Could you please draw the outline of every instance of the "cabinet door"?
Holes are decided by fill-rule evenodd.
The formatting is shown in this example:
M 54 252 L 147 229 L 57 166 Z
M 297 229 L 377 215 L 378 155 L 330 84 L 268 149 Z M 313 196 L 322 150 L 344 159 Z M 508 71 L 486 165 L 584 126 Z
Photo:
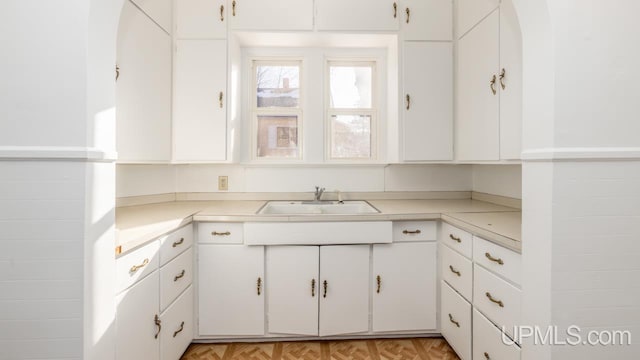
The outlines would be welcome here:
M 456 140 L 457 157 L 461 160 L 499 160 L 499 99 L 498 90 L 500 86 L 498 77 L 499 51 L 499 12 L 497 10 L 459 41 L 458 56 L 458 68 Z M 491 80 L 495 78 L 495 84 L 491 85 Z
M 226 159 L 226 75 L 227 53 L 225 40 L 178 40 L 176 46 L 174 100 L 174 161 L 222 161 Z
M 522 136 L 522 38 L 518 20 L 512 0 L 502 0 L 500 7 L 500 73 L 504 70 L 504 74 L 500 90 L 500 159 L 520 159 L 522 150 L 521 140 Z
M 436 329 L 436 242 L 432 243 L 408 243 L 378 244 L 373 246 L 373 287 L 372 291 L 373 303 L 373 332 L 424 330 Z
M 315 246 L 269 246 L 266 251 L 266 263 L 268 279 L 267 283 L 268 325 L 269 333 L 312 335 L 318 334 L 319 262 L 319 248 Z
M 404 79 L 403 138 L 404 161 L 432 160 L 451 160 L 453 156 L 453 61 L 452 44 L 447 42 L 404 42 Z
M 500 5 L 500 0 L 457 0 L 457 36 L 460 38 L 483 19 Z
M 313 0 L 282 0 L 276 1 L 254 0 L 231 0 L 227 3 L 230 7 L 230 28 L 238 30 L 313 30 Z
M 342 30 L 365 31 L 371 30 L 388 31 L 399 30 L 399 20 L 403 18 L 401 6 L 395 0 L 316 0 L 316 25 L 318 30 Z
M 127 1 L 124 5 L 120 21 L 117 45 L 117 62 L 119 69 L 116 94 L 117 146 L 119 161 L 167 162 L 171 158 L 171 37 L 131 3 Z
M 152 19 L 158 24 L 167 32 L 171 33 L 172 27 L 172 0 L 130 0 L 134 3 L 148 15 Z
M 199 254 L 198 270 L 199 298 L 199 332 L 200 336 L 235 335 L 264 335 L 264 248 L 260 246 L 226 245 L 199 245 Z
M 452 22 L 453 17 L 452 0 L 402 0 L 401 27 L 405 40 L 442 40 L 447 41 L 452 40 L 453 27 Z
M 342 246 L 321 246 L 320 251 L 320 322 L 319 335 L 323 336 L 358 333 L 369 331 L 369 275 L 370 245 L 344 245 Z
M 225 39 L 227 33 L 228 11 L 225 0 L 176 0 L 176 34 L 178 39 Z
M 159 320 L 159 281 L 158 272 L 156 271 L 151 274 L 130 288 L 118 295 L 116 299 L 117 308 L 116 315 L 116 358 L 120 360 L 153 359 L 159 359 L 159 334 L 160 328 L 156 325 L 155 318 Z

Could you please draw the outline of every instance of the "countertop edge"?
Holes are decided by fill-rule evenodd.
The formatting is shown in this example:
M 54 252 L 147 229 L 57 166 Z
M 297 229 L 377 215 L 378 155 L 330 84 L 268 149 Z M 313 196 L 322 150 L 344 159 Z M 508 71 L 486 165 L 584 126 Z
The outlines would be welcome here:
M 476 236 L 521 254 L 522 248 L 521 241 L 517 240 L 469 223 L 459 219 L 455 218 L 455 213 L 443 213 L 441 216 L 441 220 L 446 222 L 461 229 L 469 232 Z

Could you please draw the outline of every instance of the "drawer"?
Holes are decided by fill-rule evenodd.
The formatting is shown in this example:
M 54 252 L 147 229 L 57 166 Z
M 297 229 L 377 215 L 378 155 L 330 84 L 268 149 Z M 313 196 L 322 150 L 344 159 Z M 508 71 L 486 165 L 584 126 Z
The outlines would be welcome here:
M 392 227 L 392 237 L 394 242 L 419 241 L 437 241 L 437 221 L 394 221 Z
M 521 284 L 521 270 L 522 264 L 521 255 L 515 252 L 478 237 L 474 235 L 473 254 L 473 261 L 518 285 Z
M 180 359 L 182 355 L 193 339 L 194 320 L 193 299 L 193 287 L 189 287 L 160 317 L 162 328 L 160 339 L 160 359 L 165 360 L 171 360 Z
M 192 246 L 193 242 L 193 228 L 191 224 L 188 225 L 160 238 L 160 266 L 164 265 L 181 253 Z
M 472 246 L 473 240 L 471 234 L 465 231 L 459 229 L 447 223 L 442 222 L 441 235 L 441 241 L 455 250 L 468 258 L 472 258 Z
M 455 290 L 463 296 L 466 300 L 470 301 L 472 300 L 473 278 L 472 274 L 473 268 L 472 262 L 460 254 L 450 249 L 449 247 L 441 245 L 441 274 L 443 279 Z
M 481 313 L 474 309 L 473 312 L 473 359 L 489 359 L 512 360 L 519 360 L 521 349 L 506 336 Z
M 116 294 L 127 288 L 154 271 L 158 269 L 159 265 L 158 253 L 159 247 L 159 241 L 154 241 L 121 257 L 116 260 Z
M 442 280 L 441 285 L 441 333 L 462 360 L 471 360 L 471 336 L 472 332 L 471 313 L 471 305 Z
M 200 222 L 198 225 L 198 243 L 223 244 L 243 244 L 243 223 L 214 223 Z
M 499 327 L 505 326 L 507 333 L 512 336 L 514 331 L 514 326 L 520 325 L 521 321 L 521 291 L 517 288 L 478 265 L 474 263 L 474 297 L 473 302 L 475 307 L 485 315 L 490 320 Z
M 191 248 L 160 269 L 160 307 L 161 311 L 167 308 L 181 292 L 188 287 L 192 283 L 193 275 L 193 248 Z

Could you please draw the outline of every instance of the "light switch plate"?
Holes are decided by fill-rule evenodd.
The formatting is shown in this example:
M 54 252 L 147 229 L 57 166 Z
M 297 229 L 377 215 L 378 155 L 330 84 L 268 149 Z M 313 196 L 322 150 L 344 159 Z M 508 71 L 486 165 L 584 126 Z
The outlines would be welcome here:
M 219 176 L 218 179 L 218 190 L 223 191 L 227 191 L 228 189 L 228 176 Z

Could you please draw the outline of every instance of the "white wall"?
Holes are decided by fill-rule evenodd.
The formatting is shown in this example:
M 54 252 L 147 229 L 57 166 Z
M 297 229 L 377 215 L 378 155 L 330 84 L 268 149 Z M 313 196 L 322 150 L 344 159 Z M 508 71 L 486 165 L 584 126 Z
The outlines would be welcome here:
M 307 165 L 293 166 L 253 166 L 231 165 L 117 165 L 117 197 L 137 196 L 177 192 L 217 192 L 218 176 L 229 176 L 229 192 L 311 192 L 315 185 L 324 187 L 329 191 L 336 190 L 354 192 L 410 191 L 470 191 L 472 187 L 472 173 L 470 165 L 377 165 L 371 166 L 363 165 L 311 166 Z
M 473 181 L 473 191 L 521 199 L 522 197 L 522 176 L 521 165 L 472 165 Z

